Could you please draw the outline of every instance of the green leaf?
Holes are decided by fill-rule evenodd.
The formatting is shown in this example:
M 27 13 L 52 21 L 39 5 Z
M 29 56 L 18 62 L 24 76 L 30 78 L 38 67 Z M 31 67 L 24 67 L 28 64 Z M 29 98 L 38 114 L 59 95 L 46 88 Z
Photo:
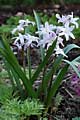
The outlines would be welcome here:
M 37 115 L 41 115 L 42 113 L 43 108 L 44 110 L 44 106 L 39 100 L 35 99 L 26 99 L 21 106 L 21 110 L 22 114 L 25 114 L 26 116 Z
M 37 25 L 38 32 L 40 29 L 40 24 L 41 26 L 40 18 L 36 12 L 34 11 L 33 10 L 35 18 Z M 41 46 L 40 45 L 40 49 L 41 57 L 42 61 L 43 61 L 45 54 L 44 48 Z M 39 37 L 41 38 L 40 34 Z
M 80 120 L 80 117 L 74 117 L 76 118 L 72 118 L 72 120 Z
M 79 62 L 80 64 L 80 56 L 79 56 L 72 61 L 74 62 Z
M 40 22 L 41 24 L 40 19 L 38 15 L 35 11 L 36 10 L 33 10 L 35 18 L 37 25 L 38 31 L 40 27 Z
M 11 33 L 9 32 L 13 29 L 11 27 L 13 26 L 7 25 L 2 25 L 0 28 L 0 33 Z
M 63 79 L 67 71 L 69 66 L 67 65 L 65 65 L 64 68 L 61 69 L 58 74 L 56 79 L 55 79 L 51 88 L 48 92 L 47 97 L 45 101 L 47 107 L 50 105 L 52 98 L 55 94 L 59 87 L 61 82 Z
M 13 90 L 12 89 L 11 87 L 5 84 L 0 84 L 0 103 L 5 103 L 7 99 L 11 99 Z
M 71 50 L 75 48 L 80 49 L 80 47 L 74 44 L 69 44 L 71 45 L 66 45 L 68 46 L 64 48 L 64 53 L 66 54 Z
M 80 79 L 80 74 L 78 69 L 75 64 L 76 62 L 75 60 L 74 62 L 74 60 L 70 62 L 71 61 L 65 60 L 64 61 L 70 65 L 79 77 Z M 80 63 L 78 63 L 76 64 L 80 64 Z
M 2 40 L 0 38 L 0 41 L 2 41 L 3 48 L 3 50 L 1 46 L 0 51 L 0 52 L 2 55 L 6 60 L 11 67 L 12 69 L 13 67 L 14 73 L 16 73 L 18 77 L 19 78 L 17 79 L 22 81 L 25 88 L 26 89 L 29 96 L 36 97 L 36 94 L 32 87 L 31 83 L 30 82 L 23 71 L 22 70 L 19 64 L 18 63 L 17 59 L 16 58 L 10 48 L 9 45 L 6 40 Z
M 43 85 L 42 83 L 38 89 L 37 94 L 39 95 L 41 91 L 42 91 L 46 92 L 47 86 L 48 88 L 48 83 L 52 76 L 52 75 L 56 74 L 56 72 L 58 69 L 60 65 L 62 60 L 64 57 L 65 56 L 60 55 L 55 59 L 54 60 L 54 64 L 53 62 L 52 67 L 46 75 L 45 75 L 43 80 L 42 81 Z M 64 53 L 66 54 L 71 50 L 74 48 L 80 48 L 78 46 L 74 44 L 72 44 L 68 45 L 68 46 L 64 48 Z M 47 59 L 46 58 L 46 60 L 47 60 Z M 43 87 L 42 88 L 42 86 L 43 86 Z
M 47 52 L 46 57 L 45 55 L 44 59 L 38 67 L 36 71 L 32 77 L 32 82 L 33 84 L 35 80 L 36 80 L 40 73 L 47 63 L 49 58 L 53 52 L 54 49 L 56 45 L 56 41 L 54 41 L 52 45 L 52 47 L 51 45 Z
M 4 60 L 4 63 L 7 71 L 6 71 L 10 79 L 13 89 L 15 89 L 15 83 L 12 73 L 10 69 L 10 67 L 6 60 Z

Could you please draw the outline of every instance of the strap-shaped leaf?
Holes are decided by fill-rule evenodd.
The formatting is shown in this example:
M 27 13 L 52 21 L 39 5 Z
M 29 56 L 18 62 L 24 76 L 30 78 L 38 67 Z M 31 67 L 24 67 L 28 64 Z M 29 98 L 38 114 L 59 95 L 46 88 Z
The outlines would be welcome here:
M 13 69 L 15 73 L 16 73 L 20 80 L 21 78 L 22 81 L 24 86 L 27 91 L 27 94 L 28 92 L 29 96 L 36 97 L 36 94 L 32 87 L 31 83 L 30 82 L 23 71 L 22 70 L 16 59 L 16 58 L 10 48 L 7 42 L 8 41 L 2 40 L 0 38 L 0 42 L 1 40 L 3 44 L 1 45 L 3 45 L 3 49 L 1 48 L 0 47 L 0 52 L 9 64 Z
M 60 84 L 64 77 L 67 71 L 69 66 L 67 65 L 65 65 L 64 68 L 61 69 L 58 74 L 56 79 L 55 79 L 53 84 L 51 88 L 48 92 L 47 97 L 45 101 L 47 108 L 48 106 L 49 105 L 50 105 L 52 97 L 54 96 L 60 85 Z
M 33 10 L 35 18 L 37 25 L 38 32 L 40 29 L 40 27 L 41 23 L 40 18 L 36 12 L 34 11 Z M 43 60 L 45 55 L 45 51 L 43 47 L 41 45 L 40 47 L 40 51 L 42 62 Z M 41 38 L 40 34 L 39 37 L 40 38 Z
M 33 13 L 34 11 L 34 14 L 37 25 L 38 31 L 40 27 L 40 22 L 41 24 L 40 19 L 38 15 L 35 11 L 34 9 Z
M 72 61 L 74 62 L 79 62 L 80 64 L 80 56 L 79 56 Z
M 64 57 L 65 56 L 60 55 L 55 59 L 54 60 L 54 64 L 53 62 L 52 67 L 46 75 L 45 75 L 43 80 L 42 83 L 38 89 L 37 94 L 39 95 L 41 91 L 45 91 L 46 91 L 48 84 L 48 83 L 51 78 L 51 76 L 55 74 L 58 69 L 58 67 L 59 67 L 61 62 Z M 64 53 L 66 54 L 71 50 L 75 48 L 80 48 L 80 47 L 74 44 L 72 44 L 68 45 L 68 46 L 64 48 Z M 43 88 L 43 90 L 41 89 Z M 43 87 L 42 87 L 42 86 L 43 86 Z
M 54 41 L 52 45 L 52 47 L 51 45 L 47 52 L 45 57 L 44 58 L 44 59 L 38 67 L 36 71 L 32 77 L 32 82 L 33 84 L 35 80 L 36 80 L 40 73 L 47 63 L 49 58 L 53 52 L 56 45 L 56 41 Z
M 80 63 L 77 62 L 73 60 L 74 61 L 63 60 L 70 65 L 79 77 L 80 79 L 80 73 L 77 67 L 76 68 L 76 64 L 79 64 L 80 66 Z
M 71 50 L 75 48 L 80 49 L 80 47 L 75 44 L 68 44 L 70 45 L 66 45 L 68 46 L 64 48 L 64 53 L 66 54 Z
M 47 107 L 50 103 L 53 95 L 54 96 L 56 92 L 56 91 L 58 88 L 62 80 L 68 69 L 68 66 L 70 65 L 66 65 L 63 69 L 62 68 L 58 75 L 54 83 L 53 84 L 51 89 L 48 93 L 46 101 Z M 47 77 L 46 76 L 44 83 L 45 83 L 47 79 L 48 82 L 48 78 L 52 72 L 55 72 L 60 64 L 64 56 L 60 55 L 54 62 L 52 69 L 51 71 L 50 69 L 51 73 L 50 71 Z M 68 46 L 64 48 L 64 53 L 66 54 L 71 50 L 75 48 L 76 48 L 80 49 L 80 47 L 74 44 L 72 44 L 68 45 Z M 73 66 L 76 72 L 77 72 L 76 68 Z M 78 58 L 75 59 L 78 60 L 79 60 L 79 56 Z M 44 86 L 46 86 L 45 84 Z M 69 64 L 69 63 L 68 62 L 68 64 Z M 71 65 L 72 65 L 72 64 L 71 63 Z M 54 70 L 54 68 L 55 68 L 55 69 Z

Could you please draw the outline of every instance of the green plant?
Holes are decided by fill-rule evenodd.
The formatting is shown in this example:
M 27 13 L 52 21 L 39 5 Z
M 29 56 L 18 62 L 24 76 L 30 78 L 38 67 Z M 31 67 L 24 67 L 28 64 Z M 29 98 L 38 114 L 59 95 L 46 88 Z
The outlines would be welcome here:
M 21 112 L 27 116 L 36 115 L 41 115 L 42 113 L 42 111 L 44 108 L 43 104 L 39 103 L 41 102 L 35 99 L 30 100 L 32 99 L 26 99 L 22 105 L 21 106 Z
M 20 95 L 22 99 L 25 98 L 24 90 L 25 91 L 27 92 L 26 97 L 36 98 L 36 99 L 39 98 L 44 101 L 45 107 L 45 111 L 46 113 L 48 109 L 51 105 L 51 102 L 53 97 L 58 89 L 69 67 L 69 65 L 72 66 L 75 71 L 80 78 L 80 75 L 76 65 L 75 66 L 76 61 L 79 65 L 79 62 L 80 56 L 77 58 L 71 61 L 65 60 L 64 58 L 68 57 L 67 54 L 68 52 L 74 48 L 80 49 L 80 47 L 74 44 L 67 45 L 64 49 L 60 48 L 59 44 L 62 46 L 63 46 L 62 38 L 60 37 L 66 38 L 67 41 L 69 38 L 69 36 L 73 38 L 74 40 L 74 36 L 72 33 L 73 28 L 72 24 L 78 27 L 78 25 L 74 18 L 73 19 L 73 14 L 69 15 L 68 16 L 69 21 L 65 24 L 63 23 L 64 26 L 60 26 L 58 27 L 59 29 L 57 30 L 64 30 L 59 32 L 56 31 L 56 26 L 54 27 L 51 23 L 50 27 L 47 21 L 45 24 L 45 27 L 42 26 L 43 31 L 41 30 L 40 29 L 40 21 L 39 17 L 34 10 L 34 13 L 38 30 L 37 34 L 38 33 L 40 33 L 38 38 L 32 35 L 31 33 L 31 36 L 29 31 L 28 30 L 28 26 L 26 29 L 25 27 L 30 25 L 30 24 L 34 25 L 34 22 L 27 20 L 21 20 L 19 21 L 19 25 L 12 31 L 13 35 L 15 32 L 17 36 L 18 33 L 18 37 L 13 37 L 17 40 L 14 41 L 14 44 L 20 49 L 18 50 L 22 50 L 23 59 L 25 56 L 27 50 L 28 69 L 29 71 L 29 79 L 26 74 L 25 58 L 23 61 L 23 68 L 20 66 L 15 56 L 10 48 L 10 46 L 7 41 L 7 40 L 4 35 L 3 38 L 0 38 L 0 52 L 1 54 L 4 58 L 4 62 L 7 69 L 12 82 L 12 84 L 14 87 L 14 89 L 16 85 L 20 93 Z M 41 62 L 40 64 L 35 71 L 33 75 L 32 73 L 30 57 L 30 48 L 35 46 L 37 44 L 40 49 L 41 58 Z M 38 80 L 39 76 L 42 71 L 43 75 L 41 81 L 42 81 L 36 91 L 33 87 L 33 86 L 36 80 Z M 50 58 L 53 54 L 54 52 L 54 57 L 52 61 L 51 67 L 52 68 L 48 69 L 48 65 L 50 64 Z M 60 66 L 62 62 L 64 62 L 64 65 L 61 69 Z M 58 15 L 57 16 L 57 17 L 64 21 L 65 20 Z M 69 24 L 70 18 L 72 23 L 70 25 L 72 26 L 69 26 Z M 53 79 L 53 77 L 55 74 L 57 78 Z M 66 30 L 64 29 L 68 29 L 67 32 L 66 34 L 65 32 Z M 54 33 L 53 30 L 48 30 L 53 28 L 54 29 Z M 62 36 L 63 34 L 64 32 L 64 37 Z M 47 49 L 45 49 L 46 47 L 47 44 Z M 40 42 L 38 45 L 38 41 Z M 46 37 L 50 36 L 49 37 L 49 38 Z M 47 41 L 47 42 L 44 41 L 48 40 Z M 62 34 L 60 33 L 62 32 Z M 44 38 L 43 36 L 44 34 Z M 58 38 L 59 40 L 57 40 Z M 59 41 L 60 39 L 61 41 Z M 60 43 L 58 42 L 62 42 Z M 74 21 L 76 22 L 73 22 Z M 36 41 L 36 44 L 35 43 Z
M 74 117 L 76 118 L 72 118 L 72 120 L 80 120 L 80 117 Z
M 30 6 L 35 5 L 36 1 L 37 0 L 26 0 L 28 1 L 25 0 L 21 1 L 23 0 L 16 1 L 18 0 L 6 0 L 8 1 L 4 0 L 1 0 L 0 3 L 0 5 L 3 5 L 1 6 L 6 5 L 10 5 L 14 7 L 18 5 L 26 5 L 24 4 L 28 5 L 32 5 Z
M 55 107 L 58 108 L 58 107 L 61 103 L 63 99 L 63 97 L 59 94 L 61 93 L 58 93 L 55 98 L 54 101 Z
M 0 114 L 0 119 L 3 120 L 9 120 L 7 119 L 12 120 L 24 120 L 25 118 L 29 119 L 29 117 L 35 115 L 36 116 L 40 116 L 42 113 L 43 108 L 44 110 L 44 106 L 39 100 L 35 99 L 27 99 L 24 101 L 18 100 L 18 98 L 14 98 L 16 99 L 8 100 L 7 100 L 5 104 L 3 103 L 2 107 L 1 105 Z
M 80 1 L 79 0 L 75 1 L 77 0 L 70 1 L 72 0 L 66 0 L 68 1 L 64 0 L 65 2 L 65 3 L 69 4 L 73 4 L 71 3 L 76 4 L 80 3 Z
M 6 102 L 8 100 L 6 99 L 11 99 L 12 97 L 12 91 L 13 93 L 12 87 L 9 86 L 5 84 L 0 84 L 0 102 L 1 104 Z
M 3 79 L 8 78 L 9 77 L 7 71 L 6 70 L 2 70 L 0 73 L 0 80 Z

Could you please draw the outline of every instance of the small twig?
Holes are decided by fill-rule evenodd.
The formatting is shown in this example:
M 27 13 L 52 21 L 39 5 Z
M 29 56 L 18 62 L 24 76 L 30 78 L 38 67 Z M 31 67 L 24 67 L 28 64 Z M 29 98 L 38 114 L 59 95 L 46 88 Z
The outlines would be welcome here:
M 75 98 L 74 97 L 68 90 L 63 87 L 63 88 L 68 94 L 71 98 Z

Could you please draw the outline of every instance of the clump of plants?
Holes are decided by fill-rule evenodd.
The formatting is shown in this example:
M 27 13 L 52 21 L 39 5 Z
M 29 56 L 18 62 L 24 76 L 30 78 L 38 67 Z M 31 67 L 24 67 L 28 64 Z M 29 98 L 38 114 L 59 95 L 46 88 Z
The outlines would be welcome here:
M 75 37 L 73 33 L 74 29 L 77 29 L 79 26 L 77 22 L 80 19 L 78 18 L 74 18 L 73 13 L 70 14 L 72 15 L 64 15 L 60 16 L 59 14 L 56 14 L 56 17 L 58 20 L 59 25 L 51 24 L 49 24 L 47 20 L 45 23 L 46 24 L 41 24 L 40 18 L 39 17 L 35 11 L 34 10 L 34 14 L 36 22 L 31 21 L 27 19 L 25 20 L 21 19 L 20 21 L 19 19 L 19 23 L 16 28 L 15 28 L 10 32 L 12 33 L 13 45 L 17 47 L 18 51 L 17 54 L 21 53 L 21 54 L 23 58 L 23 66 L 20 66 L 13 52 L 13 48 L 8 44 L 7 39 L 5 36 L 2 36 L 1 40 L 0 38 L 0 52 L 3 57 L 5 65 L 7 69 L 14 91 L 17 90 L 14 88 L 17 88 L 19 92 L 19 95 L 22 101 L 23 97 L 24 99 L 28 97 L 38 99 L 43 102 L 44 106 L 45 106 L 43 111 L 41 111 L 42 113 L 42 117 L 46 116 L 49 111 L 50 108 L 52 112 L 52 103 L 58 89 L 68 70 L 69 66 L 72 67 L 80 79 L 80 74 L 77 67 L 76 68 L 76 64 L 79 65 L 80 56 L 71 61 L 68 60 L 68 55 L 67 53 L 74 48 L 79 49 L 80 49 L 80 47 L 74 44 L 68 44 L 66 47 L 65 44 L 67 40 L 67 44 L 68 43 L 70 39 L 75 39 Z M 31 59 L 30 52 L 31 54 L 31 48 L 34 48 L 39 51 L 40 57 L 40 64 L 35 68 L 34 73 L 32 72 Z M 37 31 L 34 33 L 28 30 L 29 26 L 37 26 Z M 27 67 L 29 75 L 28 73 L 29 78 L 28 76 L 27 78 L 26 71 L 26 67 Z M 33 87 L 36 86 L 33 84 L 38 83 L 39 83 L 37 88 Z M 25 57 L 27 57 L 27 61 L 28 65 L 26 66 L 26 60 Z M 42 74 L 40 81 L 39 82 L 40 74 Z M 23 107 L 23 111 L 27 109 Z M 64 63 L 62 67 L 61 66 L 62 63 Z M 51 57 L 52 59 L 52 60 L 50 59 Z
M 40 120 L 40 116 L 42 113 L 43 108 L 44 110 L 44 106 L 39 100 L 35 99 L 29 99 L 29 98 L 23 101 L 19 100 L 17 99 L 19 98 L 14 98 L 11 100 L 7 99 L 7 101 L 1 106 L 0 111 L 0 119 L 3 120 L 21 120 L 28 119 L 32 116 L 38 117 L 36 118 L 38 119 L 39 118 Z

